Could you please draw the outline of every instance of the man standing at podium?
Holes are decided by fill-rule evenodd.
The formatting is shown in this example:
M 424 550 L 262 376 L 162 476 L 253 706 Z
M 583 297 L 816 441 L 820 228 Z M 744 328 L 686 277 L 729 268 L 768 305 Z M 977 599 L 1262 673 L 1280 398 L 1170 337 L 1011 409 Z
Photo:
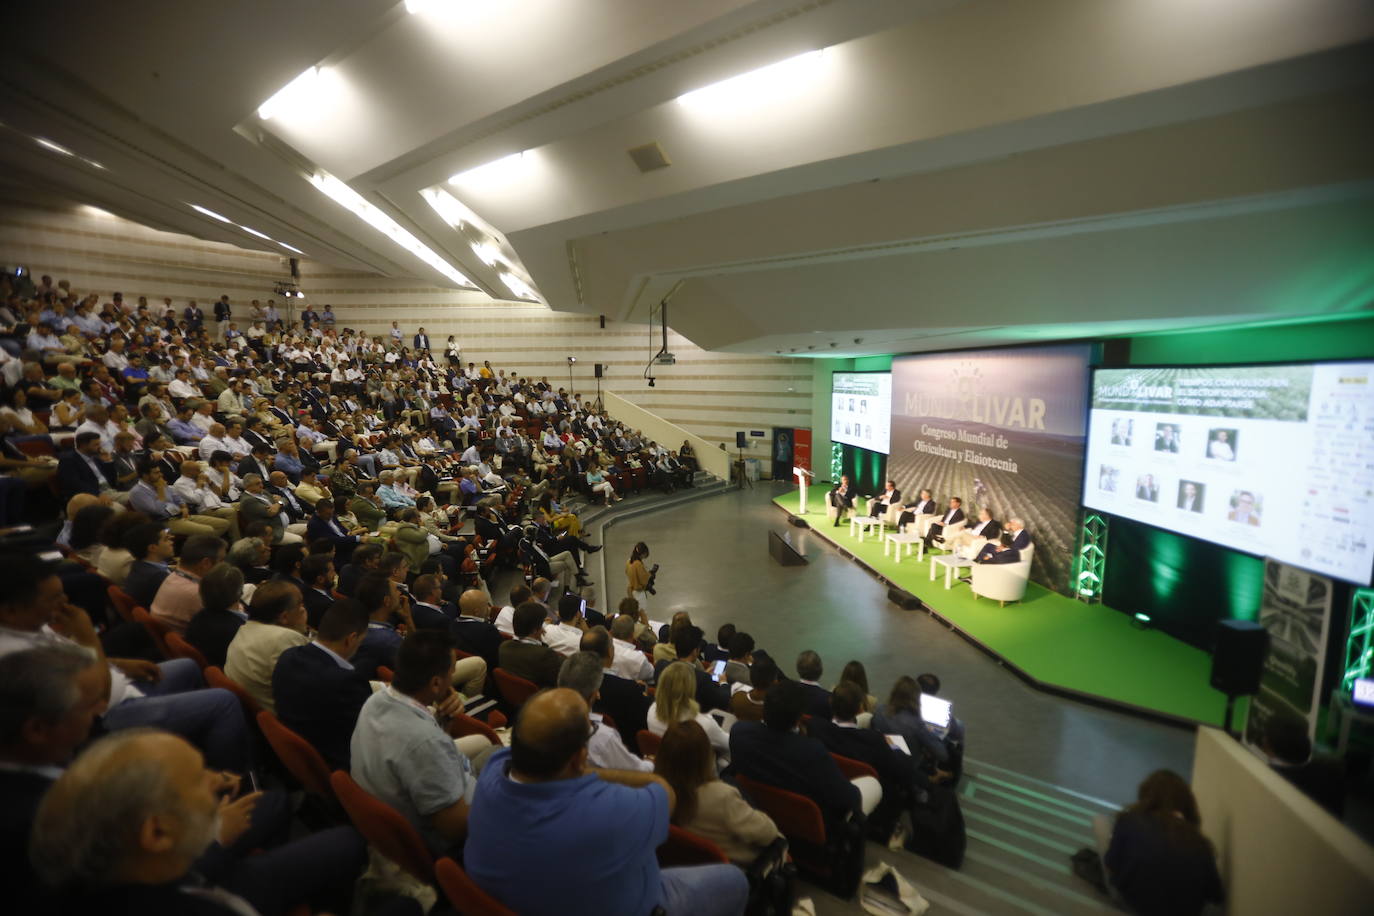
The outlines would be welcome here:
M 849 475 L 842 475 L 840 483 L 828 493 L 829 505 L 834 507 L 837 511 L 833 528 L 839 526 L 845 511 L 852 508 L 855 496 Z

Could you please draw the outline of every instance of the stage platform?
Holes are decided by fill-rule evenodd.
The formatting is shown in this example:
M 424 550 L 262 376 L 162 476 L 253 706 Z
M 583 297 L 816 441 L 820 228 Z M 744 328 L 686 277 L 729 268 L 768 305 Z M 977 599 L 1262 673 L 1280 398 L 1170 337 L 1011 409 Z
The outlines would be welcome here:
M 1030 583 L 1024 601 L 1001 608 L 996 601 L 976 598 L 962 582 L 946 591 L 943 571 L 931 582 L 928 562 L 917 562 L 914 554 L 898 563 L 883 554 L 883 546 L 872 532 L 862 544 L 846 522 L 836 529 L 826 517 L 824 509 L 825 490 L 815 489 L 809 494 L 809 513 L 803 516 L 814 532 L 882 580 L 914 595 L 936 616 L 1038 688 L 1183 724 L 1222 725 L 1226 697 L 1209 686 L 1210 655 L 1157 630 L 1137 628 L 1130 616 L 1100 605 L 1088 605 Z M 798 515 L 799 493 L 794 489 L 774 499 L 774 503 L 790 515 Z M 1244 722 L 1244 699 L 1237 702 L 1236 722 Z

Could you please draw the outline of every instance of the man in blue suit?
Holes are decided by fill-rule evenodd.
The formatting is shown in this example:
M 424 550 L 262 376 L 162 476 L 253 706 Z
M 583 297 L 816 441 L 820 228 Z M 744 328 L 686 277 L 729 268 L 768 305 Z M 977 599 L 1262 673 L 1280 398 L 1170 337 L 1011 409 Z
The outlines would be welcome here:
M 1020 562 L 1021 552 L 1031 546 L 1031 539 L 1020 518 L 1012 518 L 1007 523 L 1004 538 L 1008 540 L 1009 544 L 998 544 L 990 543 L 984 546 L 975 558 L 976 563 L 1011 564 Z
M 315 640 L 308 644 L 291 648 L 281 654 L 272 675 L 272 687 L 278 719 L 317 749 L 331 768 L 348 770 L 350 760 L 350 742 L 359 712 L 372 692 L 367 678 L 352 666 L 351 660 L 367 631 L 368 612 L 358 601 L 346 599 L 334 603 L 323 616 Z

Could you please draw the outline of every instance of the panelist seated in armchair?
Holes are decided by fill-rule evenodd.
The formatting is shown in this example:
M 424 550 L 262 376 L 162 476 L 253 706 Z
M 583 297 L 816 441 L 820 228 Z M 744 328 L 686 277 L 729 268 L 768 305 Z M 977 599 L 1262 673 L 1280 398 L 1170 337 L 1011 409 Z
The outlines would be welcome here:
M 946 546 L 952 548 L 954 552 L 962 556 L 973 557 L 978 555 L 983 547 L 998 540 L 1002 532 L 1001 524 L 993 518 L 990 509 L 984 507 L 979 510 L 978 521 L 970 528 L 965 528 L 946 541 Z
M 928 551 L 937 545 L 944 547 L 944 532 L 946 528 L 951 528 L 964 522 L 966 517 L 962 510 L 962 500 L 958 497 L 951 497 L 947 511 L 935 521 L 930 522 L 924 535 L 925 547 Z
M 924 516 L 932 516 L 937 514 L 938 507 L 933 498 L 931 490 L 922 488 L 919 492 L 918 500 L 909 504 L 902 505 L 900 514 L 898 518 L 898 529 L 903 530 L 909 524 Z
M 1020 561 L 1022 552 L 1030 547 L 1032 542 L 1029 533 L 1025 530 L 1022 520 L 1018 518 L 1012 518 L 1007 523 L 1003 539 L 1007 543 L 989 543 L 982 548 L 973 561 L 979 563 L 1012 564 Z
M 869 516 L 874 518 L 885 517 L 892 507 L 900 505 L 901 495 L 901 490 L 896 487 L 895 481 L 887 479 L 884 491 L 869 499 L 867 506 Z
M 850 511 L 854 509 L 855 491 L 848 475 L 842 475 L 840 483 L 827 494 L 827 502 L 829 507 L 834 510 L 834 526 L 838 527 L 846 511 Z

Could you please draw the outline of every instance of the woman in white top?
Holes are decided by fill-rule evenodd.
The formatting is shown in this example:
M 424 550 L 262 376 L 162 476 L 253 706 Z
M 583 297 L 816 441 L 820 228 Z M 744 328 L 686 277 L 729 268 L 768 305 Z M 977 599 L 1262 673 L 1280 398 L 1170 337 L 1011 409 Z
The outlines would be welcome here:
M 689 720 L 695 720 L 705 732 L 716 755 L 718 767 L 722 768 L 729 763 L 729 737 L 711 715 L 702 712 L 694 698 L 696 690 L 696 678 L 690 663 L 679 661 L 668 665 L 659 676 L 654 702 L 648 711 L 647 722 L 649 730 L 662 737 L 670 725 Z

